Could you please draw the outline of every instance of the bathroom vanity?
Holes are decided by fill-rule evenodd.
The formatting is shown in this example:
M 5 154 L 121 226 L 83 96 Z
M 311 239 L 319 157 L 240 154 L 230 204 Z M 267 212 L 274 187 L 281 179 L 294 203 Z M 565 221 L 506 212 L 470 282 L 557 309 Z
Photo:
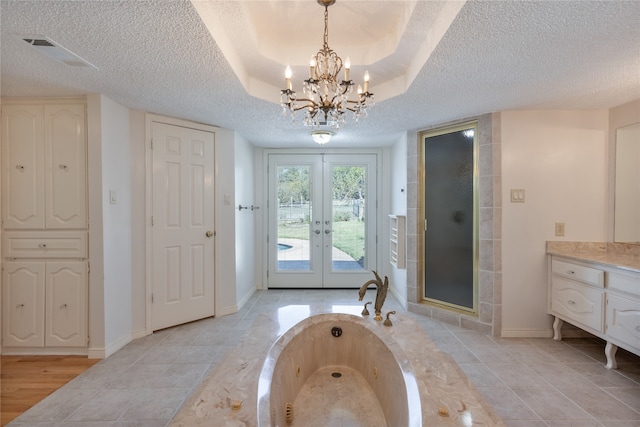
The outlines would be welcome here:
M 640 255 L 638 246 L 613 243 L 565 242 L 547 242 L 548 272 L 548 313 L 555 317 L 553 327 L 555 340 L 562 340 L 561 328 L 564 321 L 607 341 L 605 351 L 607 368 L 617 369 L 615 356 L 618 346 L 640 356 Z

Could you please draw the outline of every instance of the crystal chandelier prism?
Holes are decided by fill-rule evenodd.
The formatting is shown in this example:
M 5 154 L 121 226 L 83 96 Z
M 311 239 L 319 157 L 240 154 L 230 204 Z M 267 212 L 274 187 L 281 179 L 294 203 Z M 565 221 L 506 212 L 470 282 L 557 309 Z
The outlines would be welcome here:
M 375 103 L 373 93 L 369 93 L 369 73 L 365 72 L 363 86 L 357 86 L 355 99 L 349 99 L 353 92 L 354 83 L 350 78 L 350 60 L 347 56 L 344 65 L 342 59 L 328 46 L 328 7 L 334 4 L 336 0 L 316 0 L 324 9 L 324 40 L 323 47 L 311 58 L 309 66 L 309 78 L 303 81 L 303 90 L 304 98 L 298 99 L 291 83 L 292 71 L 288 65 L 285 72 L 286 89 L 281 90 L 281 104 L 284 116 L 290 116 L 293 122 L 295 118 L 295 112 L 301 110 L 305 111 L 303 122 L 305 126 L 318 127 L 322 125 L 338 129 L 346 124 L 346 111 L 352 111 L 356 123 L 362 118 L 366 118 L 368 108 L 373 107 Z M 344 79 L 340 80 L 339 75 L 344 66 Z

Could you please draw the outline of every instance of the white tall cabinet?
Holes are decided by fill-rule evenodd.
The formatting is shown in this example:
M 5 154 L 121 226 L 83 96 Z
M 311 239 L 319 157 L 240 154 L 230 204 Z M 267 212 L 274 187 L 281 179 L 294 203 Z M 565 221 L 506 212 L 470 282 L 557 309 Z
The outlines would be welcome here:
M 3 102 L 2 111 L 2 354 L 41 353 L 86 354 L 88 341 L 87 309 L 89 262 L 88 245 L 87 168 L 86 154 L 87 146 L 85 108 L 84 102 L 62 100 L 55 102 Z

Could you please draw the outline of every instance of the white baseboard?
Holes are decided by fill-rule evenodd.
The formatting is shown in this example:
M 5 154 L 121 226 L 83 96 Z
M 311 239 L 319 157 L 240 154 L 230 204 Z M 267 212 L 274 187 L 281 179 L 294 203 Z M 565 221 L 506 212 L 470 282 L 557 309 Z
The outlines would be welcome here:
M 408 303 L 406 297 L 406 295 L 401 295 L 395 287 L 390 287 L 389 289 L 394 296 L 403 307 L 406 311 L 408 308 Z
M 132 340 L 138 339 L 143 337 L 147 336 L 147 334 L 146 329 L 143 328 L 132 332 L 131 336 Z
M 242 308 L 249 300 L 253 294 L 257 291 L 257 287 L 255 285 L 245 296 L 245 297 L 241 299 L 237 305 L 238 309 L 242 309 Z
M 109 345 L 105 348 L 89 348 L 88 353 L 88 358 L 93 359 L 103 359 L 108 357 L 113 354 L 132 341 L 132 333 L 121 337 L 117 340 Z
M 524 329 L 502 329 L 501 333 L 501 337 L 506 338 L 553 338 L 553 330 L 551 329 L 536 330 Z
M 215 314 L 215 317 L 219 317 L 236 313 L 239 310 L 237 305 L 221 308 L 219 312 Z

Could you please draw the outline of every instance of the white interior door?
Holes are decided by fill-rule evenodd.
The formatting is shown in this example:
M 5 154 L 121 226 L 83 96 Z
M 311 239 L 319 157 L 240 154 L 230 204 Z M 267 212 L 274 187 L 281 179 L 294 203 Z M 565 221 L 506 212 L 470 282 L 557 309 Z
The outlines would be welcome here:
M 152 126 L 153 156 L 152 231 L 152 329 L 156 330 L 214 315 L 214 133 L 154 122 Z
M 268 163 L 269 179 L 268 284 L 269 288 L 356 288 L 372 277 L 371 270 L 375 270 L 378 251 L 376 241 L 376 155 L 270 154 Z

